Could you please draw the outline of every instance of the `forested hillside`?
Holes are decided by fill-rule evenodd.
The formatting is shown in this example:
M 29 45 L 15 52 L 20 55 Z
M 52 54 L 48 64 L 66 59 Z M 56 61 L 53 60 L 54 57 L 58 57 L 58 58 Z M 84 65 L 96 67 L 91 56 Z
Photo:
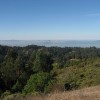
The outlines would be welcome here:
M 89 48 L 68 47 L 63 48 L 57 47 L 49 47 L 30 45 L 31 46 L 21 47 L 16 47 L 0 46 L 0 94 L 1 98 L 4 98 L 9 95 L 19 93 L 24 95 L 33 94 L 31 95 L 41 94 L 41 93 L 45 94 L 57 91 L 67 91 L 76 89 L 86 87 L 92 86 L 100 84 L 100 48 L 91 47 Z

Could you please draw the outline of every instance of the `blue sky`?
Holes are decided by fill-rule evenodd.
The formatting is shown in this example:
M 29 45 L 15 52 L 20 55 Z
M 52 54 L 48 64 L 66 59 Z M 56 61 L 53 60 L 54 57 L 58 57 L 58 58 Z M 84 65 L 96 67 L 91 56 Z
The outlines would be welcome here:
M 99 40 L 100 38 L 100 0 L 0 0 L 0 40 L 44 40 Z

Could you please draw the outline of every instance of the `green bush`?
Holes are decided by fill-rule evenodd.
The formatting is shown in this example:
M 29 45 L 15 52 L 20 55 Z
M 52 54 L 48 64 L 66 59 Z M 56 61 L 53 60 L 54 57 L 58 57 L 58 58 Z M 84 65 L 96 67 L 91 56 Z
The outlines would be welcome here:
M 10 91 L 6 90 L 6 92 L 4 92 L 1 96 L 1 98 L 4 98 L 11 94 Z
M 41 93 L 45 92 L 45 88 L 47 87 L 49 83 L 52 79 L 52 77 L 49 73 L 45 73 L 41 72 L 42 73 L 38 73 L 30 76 L 30 78 L 27 82 L 26 86 L 24 88 L 23 93 L 27 94 L 31 93 L 35 94 L 33 93 L 39 93 L 43 92 Z
M 25 98 L 26 97 L 22 94 L 19 93 L 15 94 L 11 94 L 6 96 L 1 100 L 24 100 Z

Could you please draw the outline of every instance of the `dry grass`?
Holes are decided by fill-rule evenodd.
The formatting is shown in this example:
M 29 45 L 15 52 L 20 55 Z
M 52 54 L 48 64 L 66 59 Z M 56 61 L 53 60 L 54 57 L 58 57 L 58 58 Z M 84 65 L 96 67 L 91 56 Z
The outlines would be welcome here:
M 100 100 L 100 86 L 94 86 L 96 87 L 91 87 L 78 90 L 67 92 L 59 93 L 61 92 L 57 93 L 49 94 L 48 96 L 44 96 L 30 97 L 29 97 L 24 100 Z

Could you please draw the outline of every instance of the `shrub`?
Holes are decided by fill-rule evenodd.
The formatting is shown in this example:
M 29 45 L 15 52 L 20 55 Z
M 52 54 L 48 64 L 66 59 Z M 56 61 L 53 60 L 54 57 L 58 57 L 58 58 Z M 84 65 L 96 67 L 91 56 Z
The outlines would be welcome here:
M 31 75 L 30 79 L 28 80 L 26 86 L 24 88 L 23 93 L 27 94 L 32 93 L 34 93 L 32 94 L 39 92 L 37 93 L 45 92 L 45 87 L 48 86 L 49 82 L 52 80 L 52 76 L 50 74 L 41 72 L 42 73 L 36 73 L 38 74 Z

